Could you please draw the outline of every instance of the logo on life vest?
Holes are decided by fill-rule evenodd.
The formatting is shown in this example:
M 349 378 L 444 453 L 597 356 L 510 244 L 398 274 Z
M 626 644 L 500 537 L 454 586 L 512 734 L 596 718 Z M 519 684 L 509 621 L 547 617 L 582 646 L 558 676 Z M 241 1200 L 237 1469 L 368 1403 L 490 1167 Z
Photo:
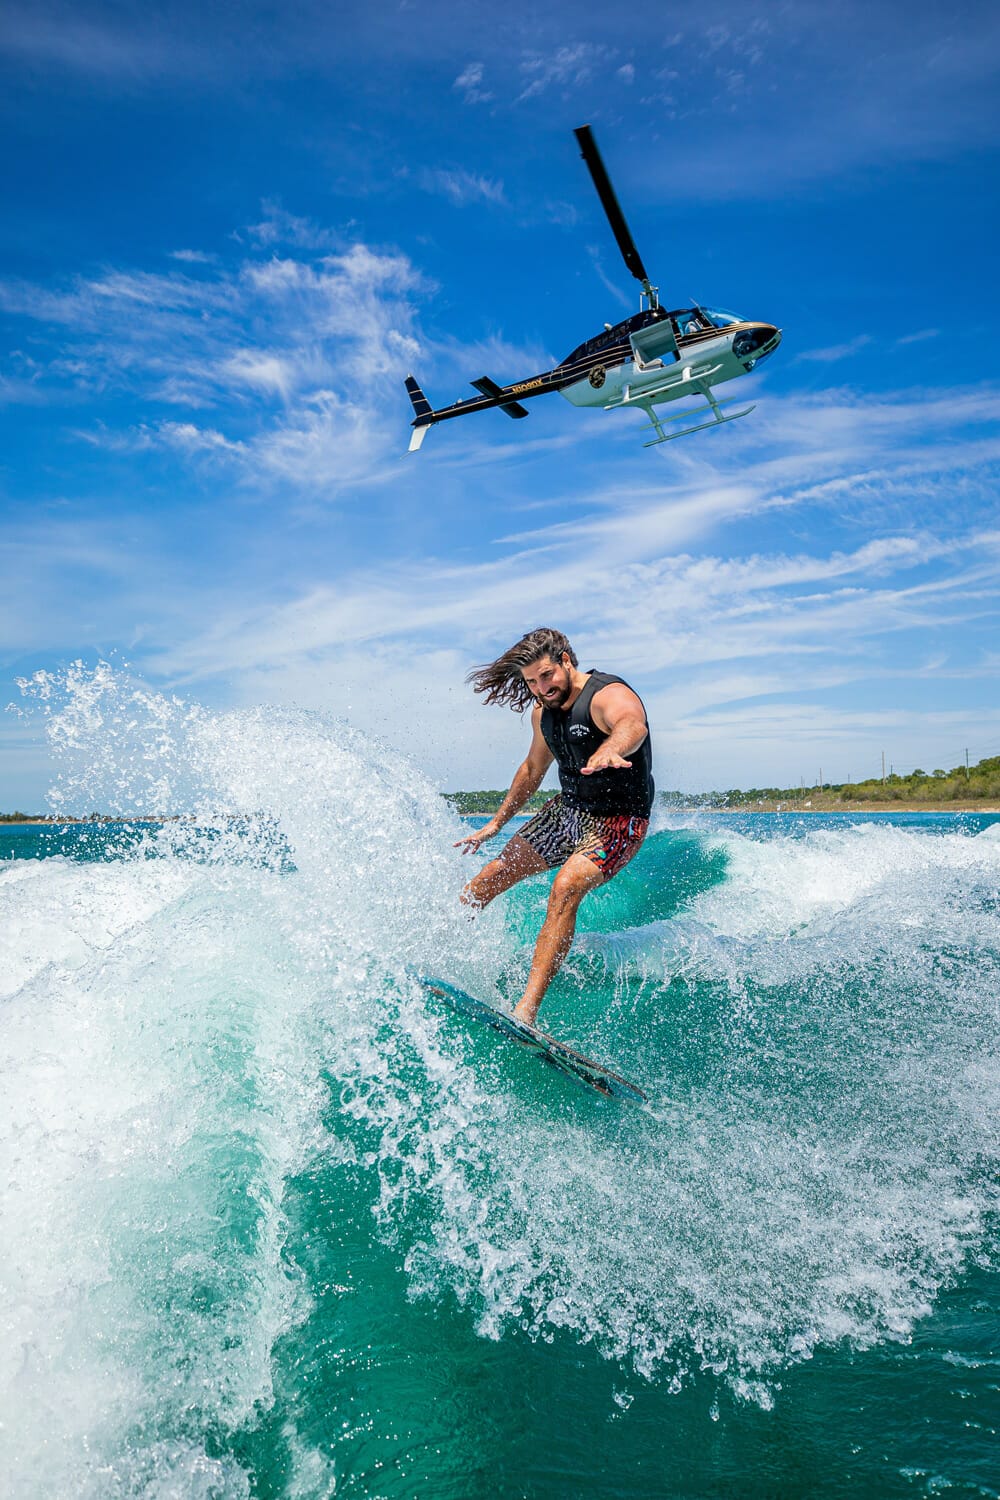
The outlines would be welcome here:
M 581 739 L 587 737 L 590 731 L 587 725 L 577 723 L 570 726 L 568 732 L 570 737 L 576 739 Z

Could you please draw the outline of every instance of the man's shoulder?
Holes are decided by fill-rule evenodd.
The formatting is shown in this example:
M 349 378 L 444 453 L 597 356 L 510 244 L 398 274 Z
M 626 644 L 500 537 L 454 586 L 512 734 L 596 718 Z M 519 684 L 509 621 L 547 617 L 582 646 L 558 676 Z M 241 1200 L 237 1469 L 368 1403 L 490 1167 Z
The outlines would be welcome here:
M 636 697 L 635 691 L 626 680 L 616 674 L 595 671 L 591 675 L 592 680 L 595 676 L 598 680 L 593 693 L 594 698 L 618 694 L 623 692 L 632 694 Z
M 598 685 L 593 694 L 591 704 L 599 708 L 605 705 L 611 706 L 617 698 L 624 704 L 633 699 L 642 708 L 642 702 L 635 690 L 623 679 L 615 675 L 602 673 L 598 675 L 612 679 Z

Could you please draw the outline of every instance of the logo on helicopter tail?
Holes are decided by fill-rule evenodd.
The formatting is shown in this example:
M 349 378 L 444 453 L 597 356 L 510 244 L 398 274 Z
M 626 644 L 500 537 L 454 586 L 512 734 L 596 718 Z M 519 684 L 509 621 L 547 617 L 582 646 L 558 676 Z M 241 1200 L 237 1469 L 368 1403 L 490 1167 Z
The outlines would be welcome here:
M 589 382 L 594 389 L 599 389 L 604 385 L 606 378 L 606 369 L 602 366 L 596 366 L 590 371 L 589 378 Z

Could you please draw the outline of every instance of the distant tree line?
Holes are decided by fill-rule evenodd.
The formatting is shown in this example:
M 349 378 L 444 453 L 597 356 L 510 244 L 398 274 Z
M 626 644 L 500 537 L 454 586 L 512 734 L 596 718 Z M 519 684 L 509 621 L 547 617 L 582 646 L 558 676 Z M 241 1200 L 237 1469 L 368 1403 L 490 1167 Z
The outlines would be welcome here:
M 769 787 L 736 788 L 698 793 L 660 792 L 658 800 L 670 806 L 722 808 L 751 808 L 763 804 L 800 804 L 805 800 L 833 807 L 839 803 L 936 802 L 1000 801 L 1000 760 L 999 756 L 985 759 L 967 768 L 964 764 L 949 770 L 938 768 L 929 773 L 919 768 L 904 776 L 893 774 L 850 783 L 826 783 L 822 786 Z M 489 815 L 495 812 L 506 794 L 502 789 L 444 793 L 446 799 L 460 815 Z M 551 789 L 535 792 L 525 805 L 525 811 L 535 811 L 554 794 Z
M 443 794 L 445 798 L 460 815 L 490 815 L 496 812 L 506 794 L 506 790 L 490 789 L 492 790 L 447 792 Z M 524 805 L 523 811 L 532 812 L 536 811 L 555 794 L 552 788 L 534 792 Z
M 116 823 L 124 821 L 151 821 L 151 819 L 139 817 L 131 818 L 123 818 L 117 815 L 102 814 L 95 811 L 84 817 L 59 814 L 29 814 L 19 811 L 9 813 L 0 813 L 0 824 L 27 823 L 44 822 L 64 824 L 91 823 Z
M 806 799 L 834 807 L 837 803 L 936 802 L 1000 801 L 1000 757 L 990 757 L 968 767 L 963 764 L 948 770 L 938 768 L 929 773 L 919 767 L 904 776 L 893 774 L 850 783 L 829 783 L 780 788 L 775 786 L 688 794 L 668 791 L 662 795 L 669 804 L 718 808 L 750 807 L 764 803 L 800 803 Z

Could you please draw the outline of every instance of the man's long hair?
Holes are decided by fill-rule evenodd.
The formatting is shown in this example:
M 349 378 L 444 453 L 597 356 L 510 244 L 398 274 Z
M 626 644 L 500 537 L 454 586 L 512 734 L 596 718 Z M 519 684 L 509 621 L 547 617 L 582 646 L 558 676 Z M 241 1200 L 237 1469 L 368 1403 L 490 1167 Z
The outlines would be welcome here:
M 528 633 L 493 662 L 473 669 L 467 677 L 477 694 L 485 694 L 485 703 L 507 705 L 521 714 L 528 706 L 536 701 L 523 678 L 522 669 L 547 656 L 559 664 L 565 652 L 574 667 L 578 665 L 577 657 L 565 635 L 552 628 L 538 628 Z

